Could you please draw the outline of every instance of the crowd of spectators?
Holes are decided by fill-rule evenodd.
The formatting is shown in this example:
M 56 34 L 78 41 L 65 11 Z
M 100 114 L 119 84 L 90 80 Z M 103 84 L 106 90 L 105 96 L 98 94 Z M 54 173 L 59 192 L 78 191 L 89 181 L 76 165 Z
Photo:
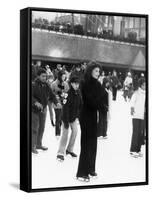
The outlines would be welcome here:
M 114 35 L 112 30 L 103 29 L 102 31 L 98 32 L 91 32 L 88 28 L 87 32 L 82 25 L 77 23 L 77 24 L 72 25 L 71 23 L 64 23 L 54 22 L 50 22 L 46 19 L 41 19 L 41 18 L 39 19 L 34 19 L 36 20 L 32 23 L 32 27 L 35 28 L 37 28 L 43 30 L 53 31 L 58 32 L 72 34 L 84 36 L 96 38 L 99 38 L 116 41 L 128 43 L 132 43 L 136 44 L 145 45 L 145 41 L 141 41 L 137 40 L 137 33 L 135 32 L 129 32 L 127 37 L 126 37 L 119 35 L 116 36 Z

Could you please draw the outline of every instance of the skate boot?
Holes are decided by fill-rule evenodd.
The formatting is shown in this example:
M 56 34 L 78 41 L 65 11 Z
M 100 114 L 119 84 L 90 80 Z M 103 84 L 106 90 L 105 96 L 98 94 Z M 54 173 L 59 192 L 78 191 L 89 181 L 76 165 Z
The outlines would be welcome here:
M 73 152 L 69 152 L 71 151 L 66 150 L 66 155 L 70 155 L 71 157 L 76 158 L 78 156 Z
M 64 156 L 62 155 L 57 155 L 57 160 L 61 162 L 65 161 L 64 160 Z
M 32 153 L 34 154 L 38 154 L 38 150 L 37 152 L 36 148 L 32 148 Z
M 89 177 L 92 178 L 97 178 L 97 173 L 95 172 L 91 172 L 90 174 L 89 172 Z

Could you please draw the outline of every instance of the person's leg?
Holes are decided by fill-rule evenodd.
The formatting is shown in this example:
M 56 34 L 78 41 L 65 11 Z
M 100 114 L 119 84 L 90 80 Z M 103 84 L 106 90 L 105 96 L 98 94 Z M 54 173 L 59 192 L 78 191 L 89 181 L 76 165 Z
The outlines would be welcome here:
M 90 175 L 95 173 L 96 170 L 95 169 L 96 158 L 97 148 L 97 138 L 90 138 L 89 141 L 88 155 L 89 157 L 88 158 L 88 162 L 89 160 L 88 165 L 89 173 Z
M 98 137 L 102 136 L 102 113 L 103 112 L 99 111 L 98 116 L 99 119 L 97 125 L 97 135 Z
M 130 101 L 132 94 L 132 88 L 129 88 L 128 93 L 128 98 Z
M 88 141 L 89 140 L 85 140 L 85 139 L 81 134 L 81 146 L 79 159 L 77 172 L 76 177 L 84 177 L 86 176 L 87 178 L 88 174 L 88 154 L 87 149 L 88 143 L 87 145 Z
M 138 119 L 134 119 L 132 120 L 133 124 L 133 128 L 132 139 L 131 143 L 130 152 L 138 152 L 139 151 L 139 147 L 138 143 L 139 137 L 140 120 Z
M 138 144 L 138 152 L 142 151 L 141 150 L 141 147 L 143 143 L 143 139 L 144 129 L 144 120 L 140 120 L 139 118 L 139 128 L 138 141 L 137 140 Z
M 46 115 L 46 110 L 47 112 L 46 108 L 43 113 L 42 111 L 39 115 L 39 122 L 40 122 L 38 135 L 37 140 L 37 147 L 41 147 L 42 145 L 42 140 L 44 132 L 45 127 Z
M 115 90 L 114 92 L 115 88 L 113 87 L 112 88 L 112 92 L 113 99 L 114 101 L 114 96 Z
M 117 97 L 117 88 L 115 88 L 115 101 Z
M 127 92 L 129 91 L 125 90 L 124 91 L 124 98 L 126 102 L 127 100 Z
M 73 150 L 76 138 L 77 134 L 77 120 L 73 121 L 75 122 L 70 123 L 71 131 L 71 135 L 69 141 L 69 143 L 67 147 L 67 151 L 72 152 L 73 152 Z
M 113 87 L 113 100 L 116 100 L 116 94 L 117 90 L 116 87 Z
M 51 123 L 52 123 L 53 119 L 53 109 L 52 104 L 49 100 L 48 105 L 49 111 Z
M 107 114 L 106 112 L 103 116 L 103 137 L 106 137 L 107 135 Z
M 38 153 L 36 150 L 37 139 L 39 126 L 39 118 L 38 114 L 32 112 L 32 152 L 34 153 Z
M 55 114 L 56 120 L 55 124 L 56 126 L 55 130 L 56 128 L 55 133 L 56 136 L 60 136 L 61 132 L 61 126 L 62 120 L 61 122 L 62 109 L 55 109 Z
M 65 128 L 63 123 L 63 129 L 60 142 L 59 147 L 57 154 L 59 155 L 63 155 L 64 157 L 65 152 L 66 144 L 67 146 L 68 134 L 68 129 Z
M 83 122 L 83 119 L 82 122 L 80 120 L 81 132 L 81 143 L 80 154 L 79 158 L 78 167 L 76 175 L 76 177 L 88 177 L 88 144 L 89 146 L 88 141 L 87 132 L 87 128 Z

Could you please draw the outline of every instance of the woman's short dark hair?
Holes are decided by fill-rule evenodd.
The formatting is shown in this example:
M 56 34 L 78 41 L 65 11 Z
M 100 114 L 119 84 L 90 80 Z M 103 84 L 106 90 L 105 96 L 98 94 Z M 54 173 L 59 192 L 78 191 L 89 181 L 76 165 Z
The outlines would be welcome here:
M 46 74 L 46 70 L 42 68 L 40 68 L 37 73 L 38 77 L 39 76 L 43 73 L 44 73 Z
M 72 76 L 69 81 L 70 85 L 72 83 L 80 83 L 80 80 L 78 76 Z
M 96 68 L 99 68 L 100 70 L 101 71 L 102 71 L 102 67 L 101 66 L 98 62 L 94 61 L 90 61 L 87 65 L 84 76 L 85 81 L 91 80 L 90 79 L 92 75 L 92 71 Z

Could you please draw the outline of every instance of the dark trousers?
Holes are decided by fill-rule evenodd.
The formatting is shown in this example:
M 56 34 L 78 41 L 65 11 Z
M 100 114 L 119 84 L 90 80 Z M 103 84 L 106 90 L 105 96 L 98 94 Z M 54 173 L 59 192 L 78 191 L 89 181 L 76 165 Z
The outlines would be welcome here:
M 48 102 L 48 105 L 50 117 L 51 122 L 53 119 L 53 109 L 52 102 Z
M 55 109 L 55 127 L 56 125 L 55 130 L 55 134 L 56 136 L 60 136 L 61 132 L 62 117 L 62 109 Z
M 32 112 L 32 148 L 35 148 L 37 146 L 42 146 L 42 140 L 45 127 L 46 115 L 46 109 L 44 109 L 44 112 L 36 113 Z
M 97 135 L 98 137 L 103 136 L 103 137 L 107 136 L 107 113 L 105 113 L 99 112 L 99 120 L 97 126 Z
M 131 89 L 127 89 L 129 90 L 124 90 L 124 94 L 123 95 L 125 100 L 127 100 L 127 96 L 129 100 L 130 99 L 131 99 L 133 92 L 133 90 Z
M 133 124 L 133 129 L 132 138 L 130 150 L 132 152 L 138 152 L 136 153 L 140 152 L 142 143 L 143 142 L 144 128 L 144 120 L 138 119 L 134 119 L 132 120 Z
M 116 100 L 117 92 L 117 87 L 112 87 L 113 100 Z
M 88 176 L 90 173 L 95 172 L 96 155 L 97 151 L 97 136 L 94 131 L 94 135 L 92 136 L 91 136 L 87 134 L 90 130 L 87 129 L 89 128 L 85 126 L 87 125 L 80 121 L 81 133 L 81 148 L 79 160 L 78 168 L 76 176 L 78 177 L 87 176 Z M 95 132 L 95 129 L 94 130 Z
M 128 94 L 128 90 L 124 90 L 124 91 L 123 95 L 125 100 L 127 100 Z

